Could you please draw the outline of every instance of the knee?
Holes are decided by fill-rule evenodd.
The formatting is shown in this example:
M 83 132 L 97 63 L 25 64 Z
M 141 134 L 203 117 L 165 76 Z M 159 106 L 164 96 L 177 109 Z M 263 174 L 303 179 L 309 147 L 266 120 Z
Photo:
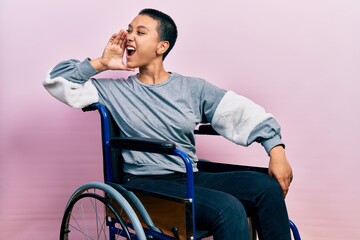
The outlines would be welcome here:
M 231 195 L 227 195 L 221 199 L 223 200 L 219 201 L 216 207 L 217 207 L 217 212 L 215 222 L 214 220 L 215 225 L 222 225 L 226 226 L 230 228 L 234 224 L 236 224 L 236 228 L 239 228 L 240 231 L 245 229 L 248 228 L 247 214 L 244 207 L 240 201 L 236 198 Z
M 238 199 L 231 195 L 223 192 L 215 191 L 211 191 L 207 193 L 209 194 L 198 196 L 195 202 L 196 206 L 196 215 L 198 227 L 209 230 L 213 235 L 215 239 L 232 239 L 235 235 L 239 239 L 249 239 L 250 237 L 246 211 L 242 203 Z
M 222 214 L 228 216 L 228 219 L 231 219 L 232 217 L 240 219 L 246 219 L 247 216 L 246 213 L 244 206 L 242 204 L 238 199 L 231 195 L 228 195 L 223 201 L 220 205 L 221 207 L 220 212 L 222 212 Z
M 258 191 L 258 198 L 263 199 L 270 201 L 278 202 L 279 201 L 283 202 L 283 193 L 279 184 L 276 179 L 272 178 L 274 177 L 266 176 L 261 181 L 259 185 L 260 185 L 260 191 Z

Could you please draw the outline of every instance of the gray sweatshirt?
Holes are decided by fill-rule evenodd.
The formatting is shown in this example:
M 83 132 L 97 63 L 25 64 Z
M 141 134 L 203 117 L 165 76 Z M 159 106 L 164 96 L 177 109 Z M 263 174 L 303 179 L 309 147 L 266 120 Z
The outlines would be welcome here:
M 108 108 L 121 130 L 121 135 L 128 137 L 141 137 L 168 140 L 176 143 L 177 147 L 187 153 L 193 162 L 193 170 L 197 171 L 196 164 L 198 160 L 196 155 L 194 129 L 198 123 L 211 123 L 214 129 L 226 138 L 240 145 L 247 146 L 255 141 L 260 142 L 268 153 L 275 146 L 281 144 L 280 128 L 273 116 L 265 112 L 263 108 L 248 99 L 233 92 L 221 89 L 202 79 L 183 76 L 173 72 L 166 81 L 159 84 L 144 84 L 140 82 L 136 75 L 131 76 L 126 79 L 96 79 L 92 77 L 98 73 L 90 64 L 88 59 L 81 62 L 77 60 L 70 60 L 61 62 L 49 71 L 43 83 L 46 89 L 56 98 L 72 107 L 81 108 L 96 102 L 100 102 Z M 184 164 L 179 157 L 131 151 L 123 151 L 125 172 L 139 175 L 144 174 L 165 174 L 175 172 L 185 172 Z

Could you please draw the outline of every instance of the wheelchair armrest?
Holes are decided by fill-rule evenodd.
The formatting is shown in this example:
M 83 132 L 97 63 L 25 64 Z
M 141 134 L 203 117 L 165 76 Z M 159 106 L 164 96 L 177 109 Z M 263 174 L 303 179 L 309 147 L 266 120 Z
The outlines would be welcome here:
M 174 154 L 174 152 L 176 148 L 176 144 L 172 142 L 163 140 L 145 138 L 123 137 L 116 137 L 110 139 L 110 146 L 128 150 L 139 151 L 156 153 L 167 154 Z

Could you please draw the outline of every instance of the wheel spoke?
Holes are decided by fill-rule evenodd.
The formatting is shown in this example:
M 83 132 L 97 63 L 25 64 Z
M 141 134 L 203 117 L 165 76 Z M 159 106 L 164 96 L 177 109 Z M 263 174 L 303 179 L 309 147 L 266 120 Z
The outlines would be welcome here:
M 102 191 L 91 187 L 75 198 L 70 207 L 68 207 L 63 220 L 62 229 L 62 236 L 59 240 L 104 240 L 115 239 L 119 240 L 126 239 L 132 239 L 131 236 L 135 236 L 135 232 L 128 227 L 131 226 L 131 221 L 129 217 L 122 218 L 120 214 L 114 209 L 118 210 L 127 216 L 123 210 L 122 204 L 120 204 L 109 195 L 109 196 Z M 109 237 L 113 234 L 113 238 Z
M 85 218 L 84 210 L 82 202 L 81 202 L 80 206 L 80 210 L 83 222 L 83 226 L 85 227 L 85 231 L 86 235 L 87 236 L 89 236 L 88 225 L 86 221 L 86 216 Z M 87 237 L 87 239 L 88 240 L 92 240 L 90 239 L 89 238 L 89 237 Z
M 90 236 L 86 233 L 80 229 L 72 225 L 68 225 L 70 226 L 75 230 L 79 231 L 78 232 L 83 234 L 86 238 L 86 239 L 90 240 L 94 240 L 94 239 L 90 237 L 92 236 Z

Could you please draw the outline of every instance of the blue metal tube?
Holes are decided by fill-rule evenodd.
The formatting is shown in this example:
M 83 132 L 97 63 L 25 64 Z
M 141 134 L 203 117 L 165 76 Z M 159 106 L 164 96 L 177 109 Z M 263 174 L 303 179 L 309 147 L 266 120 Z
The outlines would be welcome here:
M 290 219 L 289 221 L 290 227 L 291 229 L 295 240 L 301 240 L 301 238 L 298 230 L 295 224 Z
M 194 198 L 194 185 L 193 170 L 192 163 L 188 155 L 184 152 L 176 148 L 174 151 L 174 155 L 181 157 L 185 164 L 186 170 L 186 176 L 187 194 L 187 198 Z
M 191 204 L 192 204 L 193 227 L 193 232 L 196 237 L 196 233 L 195 214 L 195 207 L 194 203 L 195 199 L 194 190 L 194 180 L 193 171 L 192 162 L 188 155 L 184 152 L 176 148 L 174 151 L 174 155 L 181 157 L 185 164 L 186 170 L 186 180 L 187 194 L 187 198 L 191 198 L 192 200 Z
M 104 105 L 100 104 L 101 103 L 98 103 L 94 104 L 98 110 L 100 114 L 102 125 L 101 123 L 102 128 L 102 132 L 103 152 L 103 158 L 105 159 L 104 170 L 104 174 L 105 182 L 112 182 L 113 179 L 111 159 L 110 136 L 110 132 L 109 119 L 107 110 Z

